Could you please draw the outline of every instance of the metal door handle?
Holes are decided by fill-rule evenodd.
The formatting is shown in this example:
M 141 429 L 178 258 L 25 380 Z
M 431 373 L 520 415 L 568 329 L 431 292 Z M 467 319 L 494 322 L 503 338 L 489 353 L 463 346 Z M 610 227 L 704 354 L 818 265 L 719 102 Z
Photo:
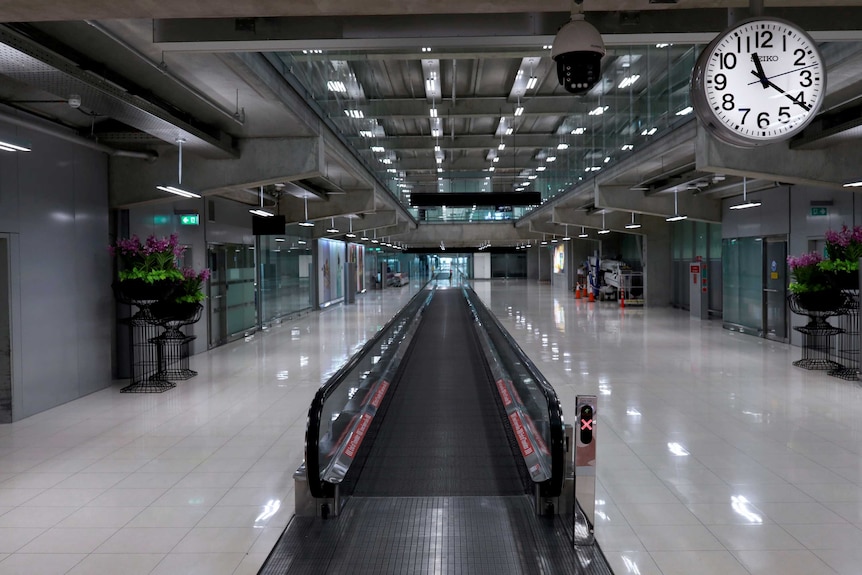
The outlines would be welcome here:
M 779 290 L 775 289 L 768 289 L 764 288 L 763 292 L 778 293 L 779 293 Z

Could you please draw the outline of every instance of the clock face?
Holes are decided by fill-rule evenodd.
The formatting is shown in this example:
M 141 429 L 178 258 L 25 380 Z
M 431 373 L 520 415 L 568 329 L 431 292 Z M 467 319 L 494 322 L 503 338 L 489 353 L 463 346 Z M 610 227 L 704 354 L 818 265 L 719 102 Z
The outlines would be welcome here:
M 787 139 L 804 128 L 819 110 L 825 93 L 825 70 L 822 58 L 813 40 L 797 26 L 783 20 L 758 18 L 744 21 L 719 35 L 700 56 L 694 70 L 692 80 L 692 103 L 698 116 L 710 131 L 723 140 L 737 146 L 755 146 Z

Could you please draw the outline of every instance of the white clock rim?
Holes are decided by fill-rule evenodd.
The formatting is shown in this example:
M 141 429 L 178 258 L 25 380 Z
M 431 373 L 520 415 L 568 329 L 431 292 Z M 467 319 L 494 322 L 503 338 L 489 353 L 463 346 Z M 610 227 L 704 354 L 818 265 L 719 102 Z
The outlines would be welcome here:
M 738 22 L 720 33 L 707 45 L 699 56 L 693 71 L 692 84 L 692 101 L 696 114 L 710 131 L 725 142 L 737 146 L 747 147 L 780 142 L 791 138 L 805 128 L 814 118 L 820 110 L 826 94 L 826 66 L 816 42 L 802 27 L 793 22 L 784 19 L 772 17 L 751 17 Z M 732 36 L 734 32 L 753 23 L 762 23 L 775 24 L 789 28 L 798 33 L 803 40 L 808 42 L 813 49 L 821 72 L 820 91 L 816 100 L 811 107 L 811 112 L 796 126 L 781 134 L 764 136 L 747 134 L 737 130 L 730 124 L 723 121 L 712 109 L 708 101 L 705 79 L 707 64 L 722 41 Z

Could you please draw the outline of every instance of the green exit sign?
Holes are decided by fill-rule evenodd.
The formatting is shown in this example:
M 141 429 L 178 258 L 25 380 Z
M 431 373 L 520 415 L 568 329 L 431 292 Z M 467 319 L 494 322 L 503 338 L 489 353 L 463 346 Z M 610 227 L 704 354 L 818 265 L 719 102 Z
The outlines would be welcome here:
M 199 226 L 199 214 L 184 214 L 180 216 L 180 224 L 187 226 Z
M 827 216 L 828 214 L 828 209 L 825 207 L 811 207 L 810 210 L 810 215 L 813 216 Z

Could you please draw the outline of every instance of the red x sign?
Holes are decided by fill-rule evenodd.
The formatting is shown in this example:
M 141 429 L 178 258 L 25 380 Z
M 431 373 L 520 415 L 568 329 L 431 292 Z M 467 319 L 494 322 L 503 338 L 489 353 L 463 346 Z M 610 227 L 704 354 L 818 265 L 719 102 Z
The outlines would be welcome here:
M 586 420 L 584 419 L 581 419 L 581 430 L 592 430 L 593 419 Z

